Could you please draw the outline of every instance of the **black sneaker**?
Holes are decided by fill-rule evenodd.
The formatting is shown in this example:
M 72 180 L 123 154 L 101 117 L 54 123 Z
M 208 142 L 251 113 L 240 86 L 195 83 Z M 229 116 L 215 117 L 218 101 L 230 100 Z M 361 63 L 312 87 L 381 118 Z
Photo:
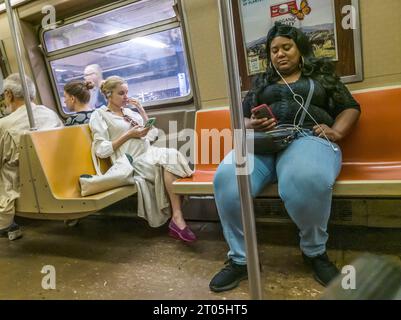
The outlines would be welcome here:
M 210 290 L 214 292 L 220 292 L 227 291 L 233 289 L 238 286 L 241 280 L 247 279 L 248 276 L 247 271 L 247 265 L 239 265 L 235 263 L 231 260 L 226 261 L 226 266 L 214 276 L 209 285 Z
M 315 280 L 325 287 L 339 274 L 339 270 L 337 268 L 329 259 L 326 252 L 322 254 L 315 257 L 309 257 L 302 253 L 303 258 L 306 264 L 312 268 L 314 272 L 314 276 Z
M 0 230 L 0 237 L 9 237 L 7 238 L 11 241 L 16 240 L 22 237 L 22 232 L 19 226 L 19 225 L 14 222 L 8 227 L 8 228 Z

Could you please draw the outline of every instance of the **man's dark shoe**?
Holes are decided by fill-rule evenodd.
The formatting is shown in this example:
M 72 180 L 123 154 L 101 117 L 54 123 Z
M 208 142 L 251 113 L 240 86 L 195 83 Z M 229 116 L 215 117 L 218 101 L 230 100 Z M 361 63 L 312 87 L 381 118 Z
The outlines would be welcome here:
M 22 232 L 19 226 L 19 225 L 14 222 L 7 228 L 3 229 L 0 230 L 0 237 L 6 237 L 11 241 L 16 240 L 22 237 Z
M 235 263 L 230 259 L 226 262 L 226 266 L 214 276 L 209 285 L 210 290 L 214 292 L 220 292 L 227 291 L 233 289 L 238 286 L 241 280 L 247 279 L 248 276 L 247 271 L 247 265 L 239 265 Z
M 306 264 L 312 268 L 314 272 L 314 276 L 315 280 L 325 287 L 339 274 L 339 270 L 337 268 L 329 259 L 326 252 L 322 254 L 315 257 L 309 257 L 302 253 L 303 258 Z

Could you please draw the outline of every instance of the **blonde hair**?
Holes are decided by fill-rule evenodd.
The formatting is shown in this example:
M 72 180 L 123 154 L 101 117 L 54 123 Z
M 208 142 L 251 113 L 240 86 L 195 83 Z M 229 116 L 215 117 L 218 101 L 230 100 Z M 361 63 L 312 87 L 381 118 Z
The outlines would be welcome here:
M 100 89 L 102 93 L 107 99 L 111 96 L 112 92 L 118 85 L 127 84 L 127 82 L 122 78 L 118 76 L 111 76 L 106 79 L 107 80 L 102 81 L 100 88 Z

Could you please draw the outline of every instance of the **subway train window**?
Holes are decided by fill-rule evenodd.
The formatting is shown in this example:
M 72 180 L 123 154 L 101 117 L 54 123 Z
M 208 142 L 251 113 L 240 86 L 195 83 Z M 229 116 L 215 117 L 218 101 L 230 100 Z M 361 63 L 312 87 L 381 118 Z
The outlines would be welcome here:
M 49 70 L 53 80 L 53 85 L 59 99 L 59 105 L 62 112 L 68 113 L 63 99 L 63 87 L 69 81 L 79 79 L 89 79 L 94 72 L 90 66 L 96 65 L 100 78 L 104 79 L 115 74 L 125 79 L 128 83 L 130 96 L 139 99 L 145 107 L 165 105 L 189 100 L 192 96 L 189 78 L 189 73 L 181 26 L 172 7 L 174 1 L 140 1 L 88 18 L 65 25 L 53 30 L 45 31 L 43 37 L 44 47 L 51 51 L 46 53 Z M 101 106 L 93 103 L 92 108 Z M 85 25 L 92 25 L 87 31 Z
M 148 25 L 171 18 L 175 18 L 175 13 L 173 9 L 173 0 L 161 0 L 155 1 L 149 0 L 141 1 L 81 20 L 63 26 L 56 29 L 44 32 L 44 41 L 47 52 L 51 52 L 105 37 L 113 35 L 132 29 Z

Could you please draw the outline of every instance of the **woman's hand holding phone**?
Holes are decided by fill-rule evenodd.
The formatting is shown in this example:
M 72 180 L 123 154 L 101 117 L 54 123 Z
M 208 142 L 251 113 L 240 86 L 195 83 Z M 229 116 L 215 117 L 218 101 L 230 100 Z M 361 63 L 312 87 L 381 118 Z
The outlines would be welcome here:
M 263 104 L 256 107 L 252 108 L 251 112 L 252 112 L 251 118 L 250 120 L 251 126 L 254 130 L 259 131 L 269 131 L 274 129 L 277 124 L 277 120 L 272 112 L 270 107 L 265 104 Z
M 250 119 L 251 127 L 256 131 L 263 131 L 263 132 L 272 130 L 276 127 L 277 123 L 275 119 L 276 118 L 267 119 L 269 118 L 263 118 L 259 119 L 254 116 L 254 114 L 252 114 Z
M 131 138 L 141 138 L 146 136 L 150 129 L 151 128 L 144 128 L 143 126 L 139 126 L 139 125 L 129 129 L 129 131 L 127 133 L 128 137 Z

